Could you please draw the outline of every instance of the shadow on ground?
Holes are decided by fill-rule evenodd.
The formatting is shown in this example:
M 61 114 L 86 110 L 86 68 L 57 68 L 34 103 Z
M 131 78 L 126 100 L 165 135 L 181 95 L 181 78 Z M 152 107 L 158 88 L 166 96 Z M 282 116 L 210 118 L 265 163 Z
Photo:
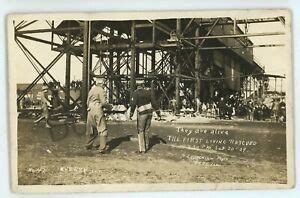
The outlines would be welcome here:
M 111 151 L 117 147 L 123 142 L 126 142 L 131 140 L 129 139 L 133 136 L 131 135 L 128 135 L 124 136 L 112 139 L 106 143 L 109 145 L 109 151 Z
M 149 146 L 148 150 L 151 150 L 153 146 L 156 146 L 154 145 L 162 143 L 166 144 L 167 143 L 166 140 L 165 140 L 157 135 L 152 135 L 149 139 Z

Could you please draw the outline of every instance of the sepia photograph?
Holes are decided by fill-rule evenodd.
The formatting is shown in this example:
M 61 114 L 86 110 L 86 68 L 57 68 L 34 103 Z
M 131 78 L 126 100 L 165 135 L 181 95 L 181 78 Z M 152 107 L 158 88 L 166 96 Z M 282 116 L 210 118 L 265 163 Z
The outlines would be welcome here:
M 250 189 L 291 188 L 294 184 L 293 104 L 291 34 L 291 18 L 288 10 L 227 10 L 221 11 L 176 12 L 128 12 L 118 13 L 12 14 L 7 18 L 9 79 L 11 171 L 13 189 L 18 192 L 139 191 L 219 189 Z

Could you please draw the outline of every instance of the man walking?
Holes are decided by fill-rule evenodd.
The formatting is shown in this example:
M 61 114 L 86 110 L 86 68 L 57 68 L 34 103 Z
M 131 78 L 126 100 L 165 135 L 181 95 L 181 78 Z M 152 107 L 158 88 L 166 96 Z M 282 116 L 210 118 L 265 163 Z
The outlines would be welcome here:
M 45 119 L 45 127 L 47 128 L 51 128 L 50 124 L 49 123 L 49 109 L 47 108 L 51 107 L 50 100 L 48 98 L 48 88 L 46 84 L 42 86 L 41 99 L 41 105 L 42 113 L 41 117 L 34 122 L 36 124 L 40 122 L 41 120 Z
M 131 119 L 136 108 L 137 108 L 137 123 L 138 137 L 139 149 L 139 153 L 145 153 L 147 150 L 149 146 L 149 140 L 148 135 L 152 117 L 153 110 L 156 110 L 157 115 L 160 117 L 160 112 L 158 109 L 158 102 L 156 101 L 154 91 L 147 87 L 146 89 L 145 85 L 143 81 L 137 81 L 136 84 L 137 84 L 137 88 L 133 93 L 130 104 L 131 108 L 130 115 L 130 119 Z
M 87 103 L 87 112 L 88 110 L 86 129 L 86 135 L 88 136 L 88 140 L 86 144 L 86 148 L 89 150 L 90 149 L 99 147 L 99 151 L 102 155 L 108 151 L 108 146 L 106 141 L 108 133 L 107 129 L 106 120 L 105 116 L 104 115 L 103 108 L 109 108 L 110 106 L 106 101 L 106 93 L 103 87 L 103 80 L 105 79 L 100 78 L 96 78 L 96 83 L 91 89 L 88 94 Z M 99 141 L 98 144 L 95 140 L 99 137 Z

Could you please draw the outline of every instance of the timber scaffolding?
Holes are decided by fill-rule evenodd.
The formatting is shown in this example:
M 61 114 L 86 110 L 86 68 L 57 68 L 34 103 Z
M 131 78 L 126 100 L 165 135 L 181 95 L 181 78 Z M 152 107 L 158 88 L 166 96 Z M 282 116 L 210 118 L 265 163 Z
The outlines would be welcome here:
M 57 82 L 50 70 L 65 53 L 66 57 L 66 65 L 65 86 L 58 85 L 65 93 L 64 107 L 70 110 L 70 100 L 82 108 L 82 117 L 86 118 L 86 100 L 88 92 L 94 82 L 93 77 L 100 76 L 105 78 L 109 102 L 116 100 L 120 103 L 128 104 L 131 94 L 135 89 L 136 79 L 141 79 L 152 82 L 152 88 L 156 87 L 160 95 L 160 100 L 163 107 L 167 106 L 170 99 L 174 97 L 179 105 L 183 96 L 192 103 L 198 96 L 202 101 L 206 101 L 213 97 L 214 91 L 225 89 L 237 91 L 243 90 L 247 92 L 249 77 L 257 80 L 259 84 L 263 84 L 263 77 L 264 70 L 254 61 L 253 48 L 258 47 L 276 47 L 285 46 L 282 44 L 254 45 L 248 37 L 284 35 L 284 32 L 248 33 L 248 26 L 252 23 L 263 23 L 278 22 L 284 25 L 285 21 L 283 16 L 269 18 L 249 19 L 215 18 L 191 18 L 144 20 L 107 21 L 102 20 L 86 21 L 67 20 L 63 21 L 46 21 L 50 28 L 45 29 L 28 29 L 39 20 L 15 22 L 15 41 L 38 72 L 38 76 L 18 97 L 18 103 L 34 85 L 41 79 L 47 83 L 44 77 L 47 74 L 53 82 Z M 47 66 L 41 64 L 38 60 L 22 43 L 20 39 L 25 39 L 51 45 L 51 50 L 59 53 Z M 82 64 L 82 84 L 80 101 L 73 99 L 70 95 L 71 56 L 76 57 Z M 49 40 L 33 36 L 39 33 L 49 33 Z M 241 26 L 245 26 L 245 30 L 241 30 Z

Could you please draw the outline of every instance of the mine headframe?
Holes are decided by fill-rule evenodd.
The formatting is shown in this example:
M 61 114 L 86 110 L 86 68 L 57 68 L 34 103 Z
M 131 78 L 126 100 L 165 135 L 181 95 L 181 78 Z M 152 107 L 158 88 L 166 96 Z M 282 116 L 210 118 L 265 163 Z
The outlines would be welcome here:
M 65 92 L 65 100 L 64 105 L 69 109 L 70 101 L 82 109 L 82 116 L 86 117 L 86 100 L 88 91 L 93 83 L 93 77 L 98 74 L 105 77 L 107 81 L 106 85 L 110 102 L 123 97 L 122 101 L 128 100 L 135 88 L 136 78 L 148 78 L 156 81 L 156 87 L 160 90 L 162 101 L 167 101 L 173 96 L 179 104 L 182 96 L 191 101 L 198 97 L 202 97 L 214 83 L 212 82 L 223 80 L 223 84 L 230 79 L 235 79 L 235 76 L 226 76 L 229 71 L 239 67 L 238 73 L 246 67 L 253 67 L 253 47 L 274 47 L 283 46 L 282 44 L 254 45 L 249 38 L 255 36 L 284 35 L 282 32 L 275 32 L 251 34 L 247 32 L 247 25 L 254 23 L 279 22 L 285 24 L 284 17 L 278 17 L 254 19 L 210 18 L 193 18 L 171 19 L 142 20 L 108 21 L 103 20 L 87 21 L 68 20 L 60 21 L 57 26 L 54 21 L 46 21 L 49 28 L 41 29 L 30 29 L 37 21 L 21 21 L 15 24 L 15 41 L 37 72 L 38 76 L 18 97 L 18 102 L 40 79 L 49 84 L 44 76 L 48 76 L 54 82 L 58 82 L 50 72 L 51 68 L 66 54 L 65 85 L 59 88 Z M 21 39 L 29 40 L 50 45 L 52 50 L 59 53 L 55 56 L 50 63 L 45 65 L 39 62 L 35 55 L 27 49 Z M 70 81 L 71 59 L 73 55 L 82 65 L 82 81 L 80 101 L 70 97 Z M 51 40 L 33 35 L 39 33 L 48 33 Z M 218 67 L 223 76 L 213 76 Z M 240 25 L 245 25 L 245 31 L 241 30 Z M 155 76 L 150 75 L 155 70 Z

